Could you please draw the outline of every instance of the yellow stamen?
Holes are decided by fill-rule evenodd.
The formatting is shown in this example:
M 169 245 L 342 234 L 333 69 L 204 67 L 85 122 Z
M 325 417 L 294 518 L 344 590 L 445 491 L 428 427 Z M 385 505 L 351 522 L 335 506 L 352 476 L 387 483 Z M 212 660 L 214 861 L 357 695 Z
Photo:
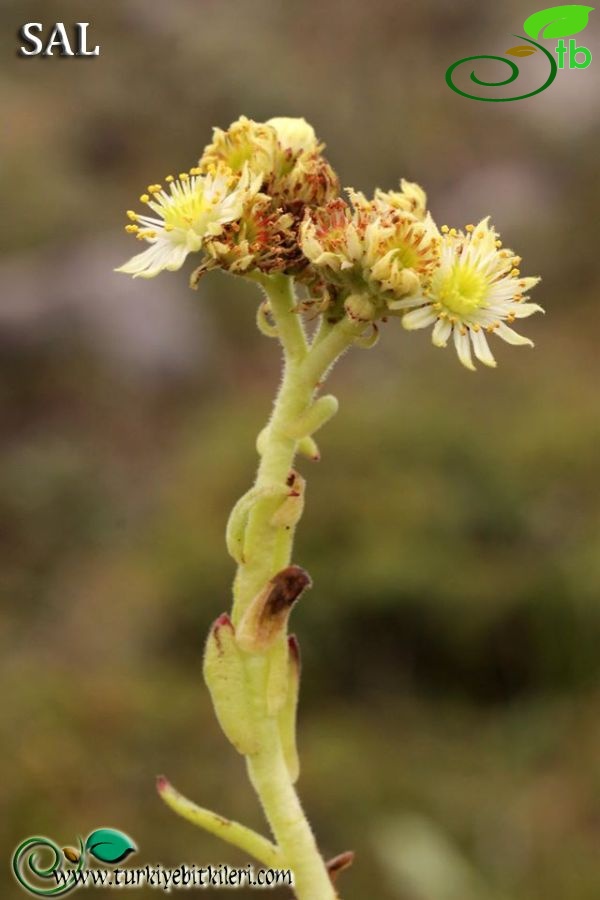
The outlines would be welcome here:
M 140 196 L 140 201 L 144 203 L 148 203 L 150 199 L 150 196 L 147 194 L 145 193 Z

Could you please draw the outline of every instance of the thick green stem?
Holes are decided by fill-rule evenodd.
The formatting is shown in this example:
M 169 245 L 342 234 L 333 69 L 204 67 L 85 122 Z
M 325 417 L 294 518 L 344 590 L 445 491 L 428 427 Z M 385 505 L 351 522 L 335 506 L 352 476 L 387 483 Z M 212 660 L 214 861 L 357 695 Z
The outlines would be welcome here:
M 266 722 L 263 729 L 263 751 L 247 759 L 249 776 L 255 790 L 259 797 L 268 821 L 275 836 L 285 865 L 290 867 L 294 874 L 294 890 L 298 900 L 334 900 L 338 897 L 317 847 L 316 842 L 288 773 L 281 748 L 276 723 L 272 720 Z
M 266 291 L 271 315 L 284 351 L 284 373 L 271 417 L 260 439 L 261 459 L 249 502 L 237 505 L 239 516 L 231 526 L 229 544 L 240 560 L 234 584 L 233 624 L 237 627 L 246 609 L 273 576 L 290 563 L 294 529 L 280 523 L 274 513 L 282 505 L 301 435 L 302 424 L 318 420 L 319 416 L 306 416 L 321 382 L 335 361 L 359 335 L 362 329 L 346 319 L 320 330 L 317 338 L 309 348 L 300 317 L 295 310 L 295 300 L 291 279 L 281 276 L 258 279 Z M 276 716 L 268 713 L 264 694 L 271 655 L 267 654 L 248 654 L 246 666 L 257 726 L 259 751 L 247 757 L 249 776 L 261 802 L 285 864 L 294 871 L 296 896 L 301 900 L 335 900 L 336 894 L 293 785 L 285 760 Z

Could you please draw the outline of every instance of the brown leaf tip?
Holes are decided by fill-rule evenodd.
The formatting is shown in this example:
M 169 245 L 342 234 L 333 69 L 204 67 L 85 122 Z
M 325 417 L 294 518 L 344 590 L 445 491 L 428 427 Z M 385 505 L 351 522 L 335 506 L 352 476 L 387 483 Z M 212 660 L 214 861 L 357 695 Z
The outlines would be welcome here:
M 301 656 L 300 645 L 298 640 L 295 634 L 288 635 L 288 645 L 290 656 L 294 663 L 297 669 L 300 670 L 301 664 Z
M 213 624 L 212 629 L 212 633 L 215 639 L 219 652 L 221 651 L 221 643 L 219 635 L 220 630 L 224 628 L 230 628 L 232 632 L 234 630 L 232 621 L 227 613 L 224 613 L 218 617 Z
M 346 851 L 329 860 L 326 865 L 332 883 L 334 883 L 340 873 L 351 866 L 355 857 L 355 853 L 352 851 Z
M 299 566 L 291 565 L 277 573 L 271 580 L 271 588 L 265 610 L 268 617 L 274 617 L 294 604 L 305 590 L 313 584 L 307 572 Z

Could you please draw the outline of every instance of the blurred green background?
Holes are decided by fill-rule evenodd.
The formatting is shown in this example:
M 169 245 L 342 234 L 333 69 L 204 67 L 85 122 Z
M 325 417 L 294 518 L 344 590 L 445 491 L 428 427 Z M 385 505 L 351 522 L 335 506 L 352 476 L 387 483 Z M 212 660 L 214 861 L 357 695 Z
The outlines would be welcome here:
M 549 312 L 525 324 L 536 351 L 497 346 L 499 369 L 471 374 L 460 367 L 453 351 L 435 351 L 424 331 L 410 336 L 392 321 L 377 349 L 346 356 L 331 379 L 342 410 L 321 436 L 322 463 L 301 465 L 310 482 L 294 560 L 309 569 L 316 585 L 293 615 L 305 662 L 301 717 L 302 795 L 327 856 L 355 848 L 356 864 L 339 882 L 345 900 L 596 900 L 600 894 L 600 516 L 598 375 L 598 66 L 560 74 L 549 91 L 517 104 L 475 103 L 450 92 L 443 79 L 447 65 L 464 55 L 505 51 L 535 6 L 517 3 L 371 1 L 173 0 L 168 3 L 3 0 L 0 18 L 3 214 L 0 220 L 1 644 L 4 710 L 0 723 L 0 826 L 5 860 L 22 838 L 41 832 L 66 845 L 104 824 L 124 829 L 141 847 L 129 864 L 248 861 L 172 815 L 154 795 L 153 778 L 162 771 L 191 798 L 261 828 L 262 820 L 239 759 L 216 728 L 201 677 L 201 651 L 209 623 L 228 605 L 233 566 L 222 544 L 227 512 L 254 476 L 254 437 L 268 415 L 279 366 L 277 347 L 254 330 L 255 294 L 250 288 L 214 274 L 192 294 L 184 272 L 136 283 L 112 272 L 138 246 L 122 232 L 124 214 L 147 184 L 194 164 L 214 126 L 247 116 L 302 115 L 315 125 L 345 185 L 394 188 L 400 175 L 424 184 L 437 222 L 462 225 L 490 213 L 507 244 L 524 257 L 523 272 L 544 276 L 534 298 Z M 18 59 L 17 28 L 27 22 L 86 21 L 102 55 L 94 60 Z M 579 42 L 596 50 L 594 14 Z M 3 898 L 23 896 L 7 875 Z

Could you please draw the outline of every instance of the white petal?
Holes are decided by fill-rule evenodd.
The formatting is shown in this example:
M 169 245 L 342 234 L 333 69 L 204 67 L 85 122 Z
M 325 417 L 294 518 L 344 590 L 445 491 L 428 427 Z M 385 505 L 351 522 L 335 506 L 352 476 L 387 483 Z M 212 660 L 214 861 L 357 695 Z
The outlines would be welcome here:
M 400 300 L 388 300 L 387 305 L 390 310 L 402 310 L 417 306 L 421 307 L 431 302 L 427 299 L 419 296 L 413 296 L 408 298 Z
M 519 285 L 523 291 L 528 291 L 536 285 L 541 281 L 541 277 L 526 277 L 519 279 Z
M 491 367 L 496 367 L 496 362 L 491 352 L 484 333 L 481 329 L 477 330 L 470 330 L 470 335 L 476 357 L 484 364 Z
M 460 326 L 454 328 L 454 341 L 456 349 L 460 362 L 467 368 L 473 371 L 475 370 L 472 360 L 469 338 L 467 333 L 462 334 L 460 330 Z
M 495 329 L 495 333 L 505 341 L 512 345 L 528 345 L 532 347 L 534 346 L 533 342 L 529 339 L 519 334 L 501 322 Z
M 174 271 L 180 268 L 189 252 L 184 244 L 173 244 L 168 241 L 159 239 L 141 253 L 135 256 L 116 270 L 136 277 L 150 278 L 154 277 L 164 270 Z
M 537 312 L 545 313 L 545 310 L 537 304 L 533 303 L 521 303 L 514 305 L 511 309 L 511 314 L 518 318 L 525 318 Z
M 432 341 L 435 346 L 440 347 L 445 347 L 452 331 L 452 324 L 446 319 L 438 319 L 433 329 L 432 336 Z
M 413 310 L 405 314 L 402 319 L 403 326 L 408 330 L 413 330 L 426 327 L 436 321 L 437 317 L 429 305 L 421 308 Z

